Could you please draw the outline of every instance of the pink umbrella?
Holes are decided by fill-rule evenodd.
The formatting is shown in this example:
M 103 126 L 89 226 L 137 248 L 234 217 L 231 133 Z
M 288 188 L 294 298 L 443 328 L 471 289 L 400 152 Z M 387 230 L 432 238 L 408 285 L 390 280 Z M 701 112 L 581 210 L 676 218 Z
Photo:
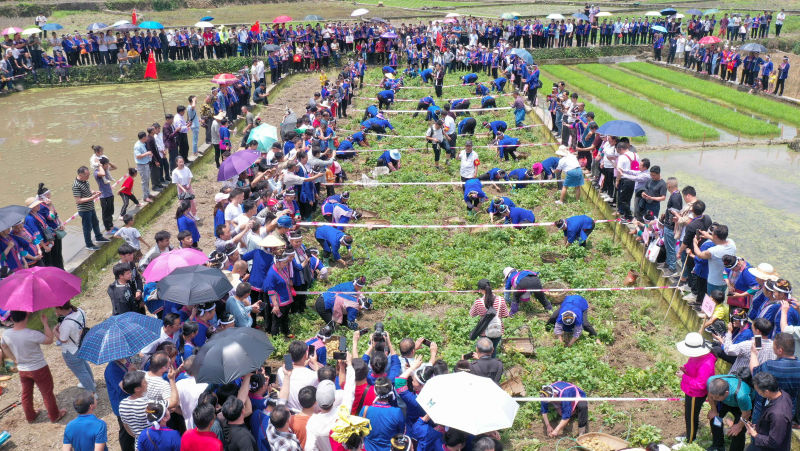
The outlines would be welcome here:
M 183 248 L 163 253 L 149 263 L 142 275 L 147 282 L 157 282 L 168 275 L 177 268 L 203 264 L 208 261 L 207 256 L 202 252 L 198 250 L 189 248 Z
M 273 21 L 273 23 L 282 23 L 291 22 L 292 20 L 293 19 L 289 16 L 285 15 L 283 15 L 276 17 Z
M 240 80 L 235 75 L 228 73 L 222 73 L 214 76 L 211 81 L 216 84 L 223 85 L 228 85 L 233 84 Z
M 19 28 L 15 27 L 8 27 L 2 31 L 2 35 L 12 35 L 17 33 L 21 33 L 23 30 Z
M 10 276 L 0 281 L 0 308 L 7 310 L 14 310 L 30 312 L 34 312 L 53 307 L 61 306 L 81 292 L 81 279 L 74 275 L 59 268 L 53 267 L 34 267 L 17 271 Z
M 443 22 L 449 24 L 459 23 L 457 22 L 459 21 L 455 18 L 451 17 L 449 18 L 445 18 Z

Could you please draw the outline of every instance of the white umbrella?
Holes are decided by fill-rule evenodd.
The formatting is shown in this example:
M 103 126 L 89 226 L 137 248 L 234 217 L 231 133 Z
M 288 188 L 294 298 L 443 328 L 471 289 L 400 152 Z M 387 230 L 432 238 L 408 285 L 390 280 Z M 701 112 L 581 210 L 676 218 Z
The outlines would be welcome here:
M 121 25 L 131 24 L 130 23 L 130 21 L 126 20 L 120 20 L 115 22 L 110 26 L 113 27 L 117 27 Z
M 368 10 L 364 8 L 360 8 L 355 10 L 351 13 L 351 17 L 357 17 L 362 16 L 369 13 L 369 10 Z
M 462 15 L 458 13 L 452 12 L 453 13 L 448 13 L 446 16 L 446 18 L 456 17 L 460 17 Z
M 427 382 L 418 396 L 417 401 L 435 423 L 455 428 L 473 435 L 512 427 L 519 405 L 491 379 L 463 372 L 435 376 Z
M 195 27 L 202 28 L 213 28 L 214 26 L 211 22 L 205 21 L 201 21 L 194 24 Z
M 21 32 L 21 35 L 26 36 L 26 35 L 30 35 L 38 33 L 40 33 L 42 30 L 36 27 L 32 27 L 26 29 Z
M 548 14 L 550 15 L 546 16 L 547 19 L 562 20 L 565 18 L 563 15 L 556 13 L 552 13 L 554 14 Z
M 600 12 L 599 12 L 594 16 L 597 17 L 608 17 L 614 15 L 610 12 L 604 11 Z
M 658 11 L 649 11 L 645 13 L 645 16 L 661 17 L 661 13 Z
M 685 15 L 680 13 L 676 14 L 673 17 L 677 19 L 681 19 L 685 17 Z

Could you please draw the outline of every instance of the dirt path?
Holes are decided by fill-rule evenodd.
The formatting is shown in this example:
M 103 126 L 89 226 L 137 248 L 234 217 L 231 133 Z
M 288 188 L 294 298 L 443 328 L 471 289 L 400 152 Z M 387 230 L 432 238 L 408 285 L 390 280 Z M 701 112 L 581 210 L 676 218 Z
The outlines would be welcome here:
M 66 366 L 57 346 L 44 346 L 44 352 L 54 378 L 56 395 L 59 407 L 67 410 L 68 415 L 57 424 L 50 423 L 45 413 L 41 414 L 35 423 L 29 425 L 25 420 L 21 406 L 17 407 L 2 419 L 0 429 L 10 431 L 12 438 L 3 449 L 41 450 L 46 449 L 60 449 L 65 425 L 77 416 L 72 406 L 73 397 L 81 390 L 76 385 L 78 381 Z M 193 185 L 197 198 L 198 216 L 204 219 L 199 226 L 201 237 L 200 248 L 207 253 L 213 250 L 213 194 L 218 191 L 219 184 L 216 180 L 216 172 L 213 163 L 193 170 L 195 177 Z M 113 281 L 110 267 L 106 267 L 78 301 L 87 314 L 89 326 L 96 324 L 111 316 L 111 307 L 106 290 Z M 313 93 L 320 89 L 317 75 L 307 75 L 291 80 L 289 85 L 281 89 L 271 103 L 282 107 L 288 105 L 296 111 L 303 111 L 303 107 Z M 111 410 L 103 375 L 106 366 L 91 365 L 97 387 L 98 402 L 95 414 L 108 424 L 108 445 L 111 450 L 119 449 L 117 420 Z M 153 236 L 157 231 L 166 230 L 172 232 L 172 245 L 176 245 L 177 226 L 174 217 L 174 201 L 173 206 L 147 227 L 139 230 L 147 241 L 153 244 Z M 15 375 L 7 384 L 7 391 L 0 395 L 0 407 L 5 407 L 20 398 L 19 378 Z M 278 125 L 283 117 L 283 108 L 264 108 L 259 113 L 265 122 Z M 34 404 L 36 409 L 44 409 L 39 390 L 34 390 Z M 235 142 L 242 138 L 237 135 Z

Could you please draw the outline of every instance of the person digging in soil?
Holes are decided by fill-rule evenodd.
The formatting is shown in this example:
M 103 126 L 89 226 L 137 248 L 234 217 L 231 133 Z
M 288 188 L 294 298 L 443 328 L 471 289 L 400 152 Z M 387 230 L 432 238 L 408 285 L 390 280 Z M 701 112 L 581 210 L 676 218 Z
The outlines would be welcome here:
M 526 270 L 520 270 L 510 267 L 506 267 L 503 272 L 505 284 L 504 298 L 511 304 L 510 315 L 514 316 L 519 309 L 520 302 L 529 302 L 531 294 L 538 300 L 548 314 L 554 308 L 542 291 L 525 291 L 528 290 L 542 290 L 542 284 L 537 272 Z
M 594 229 L 595 225 L 594 220 L 590 217 L 586 215 L 577 215 L 564 219 L 560 219 L 554 222 L 554 226 L 558 229 L 563 231 L 565 243 L 567 245 L 571 244 L 577 240 L 580 246 L 585 246 L 589 236 Z
M 559 309 L 553 313 L 547 322 L 547 326 L 554 326 L 554 334 L 556 338 L 562 340 L 567 348 L 571 346 L 580 338 L 583 330 L 587 331 L 591 337 L 597 337 L 597 333 L 593 326 L 588 322 L 588 301 L 580 295 L 571 295 L 565 297 Z
M 366 277 L 360 276 L 353 281 L 341 283 L 330 288 L 321 295 L 319 295 L 315 303 L 315 309 L 326 325 L 330 325 L 334 330 L 337 325 L 345 325 L 352 330 L 358 330 L 357 317 L 362 309 L 372 309 L 372 300 L 364 297 L 359 291 L 363 290 L 366 284 Z
M 562 434 L 573 418 L 577 418 L 578 422 L 578 430 L 579 436 L 588 432 L 588 403 L 585 401 L 552 401 L 550 402 L 542 402 L 540 410 L 543 421 L 543 432 L 550 437 L 557 437 Z M 553 398 L 581 398 L 586 397 L 586 393 L 575 385 L 568 382 L 558 381 L 548 385 L 543 386 L 540 392 L 543 396 Z M 555 428 L 551 426 L 548 416 L 551 406 L 560 416 L 560 420 Z

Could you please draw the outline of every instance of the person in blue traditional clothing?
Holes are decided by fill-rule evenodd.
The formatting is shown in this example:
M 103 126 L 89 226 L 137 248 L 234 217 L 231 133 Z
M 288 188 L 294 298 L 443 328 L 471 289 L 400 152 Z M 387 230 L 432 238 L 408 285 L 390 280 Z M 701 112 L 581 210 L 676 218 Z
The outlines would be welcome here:
M 394 101 L 395 91 L 390 89 L 380 91 L 377 95 L 378 107 L 380 109 L 388 109 Z
M 435 100 L 430 96 L 425 96 L 419 100 L 418 104 L 416 108 L 417 111 L 424 111 L 428 110 L 430 106 L 435 105 Z M 412 115 L 413 119 L 417 117 L 419 113 L 416 112 Z
M 330 288 L 317 298 L 315 305 L 315 309 L 325 323 L 335 328 L 336 325 L 345 325 L 352 330 L 358 330 L 357 317 L 362 308 L 371 309 L 372 300 L 365 298 L 359 292 L 366 286 L 366 277 L 360 276 L 353 281 L 341 283 Z
M 327 351 L 326 342 L 332 338 L 333 331 L 333 327 L 327 324 L 322 327 L 314 337 L 304 342 L 309 346 L 309 350 L 313 346 L 318 362 L 323 366 L 327 365 Z
M 466 204 L 467 211 L 470 216 L 474 216 L 478 211 L 480 203 L 486 200 L 487 196 L 482 189 L 482 185 L 480 180 L 476 178 L 464 181 L 464 193 L 463 197 Z
M 492 90 L 495 90 L 500 93 L 503 93 L 507 80 L 505 77 L 499 77 L 497 78 L 496 78 L 490 82 L 490 86 L 492 87 Z
M 588 301 L 580 295 L 571 295 L 566 296 L 559 309 L 553 313 L 547 322 L 547 326 L 554 326 L 554 333 L 557 339 L 563 339 L 564 344 L 568 347 L 574 344 L 578 339 L 584 329 L 593 337 L 597 337 L 597 332 L 588 320 Z
M 369 106 L 365 108 L 365 111 L 363 116 L 362 121 L 366 121 L 373 118 L 377 117 L 380 112 L 378 106 L 374 105 L 369 105 Z
M 330 222 L 334 222 L 333 217 L 333 207 L 337 204 L 348 204 L 350 194 L 349 191 L 345 191 L 340 194 L 335 194 L 330 196 L 326 198 L 322 205 L 321 210 L 323 217 Z
M 555 157 L 549 157 L 539 163 L 533 164 L 535 166 L 538 164 L 541 166 L 542 179 L 546 180 L 555 178 L 555 170 L 561 158 L 553 156 Z
M 562 433 L 573 417 L 578 419 L 578 435 L 588 433 L 588 403 L 585 401 L 557 401 L 558 398 L 582 398 L 586 397 L 586 393 L 575 385 L 564 381 L 557 381 L 553 383 L 542 387 L 541 392 L 542 396 L 553 398 L 553 401 L 541 403 L 540 412 L 542 415 L 544 433 L 551 437 L 556 437 L 562 434 Z M 549 413 L 552 406 L 559 415 L 560 420 L 556 427 L 552 427 L 549 418 Z
M 420 75 L 422 83 L 428 83 L 432 81 L 433 81 L 433 69 L 429 68 L 420 71 Z
M 469 73 L 461 77 L 463 84 L 472 84 L 478 81 L 478 74 L 473 73 Z
M 290 307 L 294 300 L 295 292 L 293 288 L 291 275 L 292 263 L 294 256 L 294 251 L 285 251 L 280 255 L 275 257 L 275 260 L 267 275 L 265 282 L 266 294 L 269 300 L 268 305 L 263 308 L 270 309 L 271 315 L 271 332 L 273 336 L 277 335 L 279 332 L 283 334 L 285 338 L 294 338 L 294 335 L 289 333 L 289 319 Z
M 555 221 L 554 225 L 557 229 L 562 230 L 565 238 L 565 244 L 569 245 L 577 240 L 581 246 L 585 246 L 589 235 L 591 234 L 594 229 L 595 224 L 593 219 L 586 215 L 577 215 L 568 218 Z
M 507 179 L 520 181 L 533 180 L 535 175 L 531 169 L 523 168 L 519 168 L 508 172 Z M 524 188 L 530 185 L 525 183 L 519 183 L 512 186 L 512 190 Z
M 342 265 L 346 265 L 346 263 L 340 254 L 340 249 L 343 244 L 349 250 L 353 242 L 353 238 L 344 232 L 332 226 L 325 225 L 318 227 L 315 233 L 315 238 L 320 244 L 323 250 L 323 258 L 331 258 Z
M 490 221 L 494 222 L 496 214 L 497 216 L 500 205 L 505 205 L 510 208 L 516 206 L 514 202 L 509 198 L 504 196 L 502 197 L 494 197 L 487 210 L 490 215 Z
M 503 272 L 505 283 L 504 299 L 511 304 L 510 315 L 514 315 L 519 309 L 520 302 L 529 302 L 531 294 L 536 298 L 547 312 L 552 311 L 552 305 L 545 296 L 543 291 L 535 291 L 543 288 L 538 272 L 527 270 L 521 270 L 510 267 L 506 267 Z
M 466 117 L 459 122 L 457 126 L 457 133 L 460 135 L 474 135 L 475 129 L 477 122 L 475 118 L 471 117 Z
M 405 416 L 400 408 L 391 404 L 395 402 L 393 382 L 384 377 L 378 377 L 374 382 L 375 399 L 371 405 L 363 407 L 358 415 L 370 420 L 371 430 L 364 440 L 364 447 L 366 451 L 385 451 L 391 449 L 391 439 L 397 434 L 402 434 L 405 430 Z
M 484 128 L 488 128 L 491 132 L 493 138 L 497 138 L 498 134 L 507 130 L 508 126 L 506 122 L 499 120 L 489 122 L 485 121 L 481 124 Z
M 535 223 L 535 216 L 532 210 L 516 207 L 511 207 L 504 205 L 497 206 L 497 213 L 503 218 L 505 223 L 517 225 L 522 224 Z M 520 229 L 523 227 L 514 227 Z

